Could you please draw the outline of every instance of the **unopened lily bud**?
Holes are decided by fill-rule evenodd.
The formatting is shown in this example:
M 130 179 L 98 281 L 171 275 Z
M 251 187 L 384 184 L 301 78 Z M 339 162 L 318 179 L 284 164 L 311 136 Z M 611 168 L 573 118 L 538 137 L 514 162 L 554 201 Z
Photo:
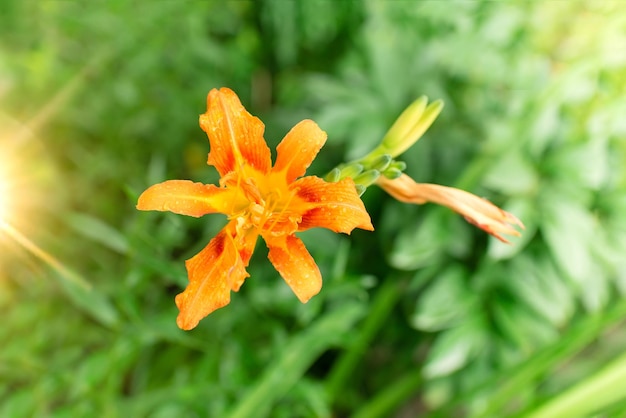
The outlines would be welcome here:
M 443 101 L 437 100 L 427 105 L 428 100 L 426 96 L 422 96 L 410 105 L 398 118 L 389 130 L 383 139 L 379 147 L 374 150 L 370 155 L 377 156 L 382 153 L 389 153 L 393 159 L 401 154 L 414 144 L 432 124 L 443 108 Z
M 325 181 L 333 183 L 339 181 L 341 177 L 341 171 L 339 168 L 335 167 L 325 176 Z
M 383 154 L 373 160 L 369 166 L 372 169 L 377 170 L 382 172 L 383 171 L 387 169 L 392 162 L 393 161 L 391 155 L 387 154 Z
M 392 169 L 396 169 L 400 171 L 404 171 L 407 167 L 407 164 L 403 161 L 398 161 L 394 160 L 389 166 L 388 168 Z
M 393 180 L 399 178 L 403 173 L 402 171 L 397 168 L 393 167 L 389 167 L 384 171 L 383 170 L 382 175 L 387 178 L 391 180 Z
M 406 168 L 406 163 L 402 161 L 397 161 L 393 160 L 389 165 L 381 174 L 385 177 L 391 180 L 395 179 L 401 176 L 403 172 Z
M 434 184 L 418 183 L 404 174 L 395 180 L 390 180 L 383 176 L 378 179 L 377 184 L 393 197 L 402 202 L 416 204 L 422 204 L 430 202 L 445 206 L 464 216 L 467 221 L 477 226 L 507 244 L 509 242 L 501 234 L 520 236 L 520 232 L 513 226 L 524 229 L 523 223 L 513 215 L 503 210 L 484 199 L 462 190 Z
M 399 144 L 398 148 L 394 150 L 398 154 L 392 154 L 394 157 L 402 153 L 416 142 L 432 124 L 443 108 L 443 100 L 436 100 L 428 105 L 424 112 L 422 114 L 419 120 L 406 135 L 402 144 Z
M 400 144 L 413 128 L 416 123 L 420 120 L 427 106 L 428 98 L 425 96 L 421 96 L 405 109 L 397 119 L 384 137 L 382 143 L 387 149 L 391 150 L 395 149 L 398 144 Z

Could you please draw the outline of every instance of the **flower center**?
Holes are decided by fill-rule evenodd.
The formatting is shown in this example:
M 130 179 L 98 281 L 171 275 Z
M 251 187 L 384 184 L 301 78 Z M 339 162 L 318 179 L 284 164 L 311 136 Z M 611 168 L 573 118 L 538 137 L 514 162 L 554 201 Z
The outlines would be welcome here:
M 242 232 L 246 230 L 254 229 L 263 236 L 278 236 L 289 235 L 295 232 L 298 224 L 301 220 L 301 216 L 293 210 L 292 205 L 295 193 L 289 189 L 282 179 L 271 176 L 259 176 L 243 178 L 237 175 L 237 179 L 231 178 L 226 180 L 226 187 L 236 188 L 240 194 L 242 198 L 233 203 L 233 209 L 230 218 L 237 220 L 238 229 Z

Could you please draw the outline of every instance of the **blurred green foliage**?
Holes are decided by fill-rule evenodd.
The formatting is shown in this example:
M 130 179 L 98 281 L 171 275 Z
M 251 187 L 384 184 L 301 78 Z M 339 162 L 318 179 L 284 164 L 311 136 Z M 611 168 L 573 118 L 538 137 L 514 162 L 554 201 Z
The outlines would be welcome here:
M 8 155 L 19 180 L 16 228 L 61 261 L 65 269 L 50 268 L 6 235 L 0 236 L 0 305 L 6 318 L 0 334 L 0 417 L 185 416 L 235 417 L 428 416 L 438 417 L 581 416 L 604 411 L 607 416 L 622 416 L 626 411 L 625 361 L 609 362 L 626 344 L 626 164 L 626 6 L 618 0 L 526 1 L 285 1 L 29 2 L 7 0 L 0 3 L 0 150 L 5 165 Z M 134 210 L 137 195 L 149 185 L 175 177 L 215 183 L 217 174 L 205 164 L 208 144 L 197 123 L 208 90 L 222 85 L 235 89 L 248 109 L 266 123 L 266 137 L 272 149 L 297 121 L 312 117 L 330 136 L 309 173 L 322 175 L 338 164 L 370 152 L 403 109 L 421 94 L 443 99 L 447 107 L 422 140 L 402 156 L 415 180 L 457 186 L 484 196 L 518 216 L 528 227 L 522 237 L 506 247 L 442 207 L 402 205 L 372 187 L 363 197 L 377 231 L 355 231 L 349 238 L 318 229 L 301 234 L 326 279 L 321 294 L 302 306 L 268 263 L 261 247 L 249 266 L 250 277 L 229 306 L 212 314 L 190 333 L 176 329 L 173 298 L 187 283 L 183 261 L 199 251 L 225 222 L 218 214 L 199 219 Z

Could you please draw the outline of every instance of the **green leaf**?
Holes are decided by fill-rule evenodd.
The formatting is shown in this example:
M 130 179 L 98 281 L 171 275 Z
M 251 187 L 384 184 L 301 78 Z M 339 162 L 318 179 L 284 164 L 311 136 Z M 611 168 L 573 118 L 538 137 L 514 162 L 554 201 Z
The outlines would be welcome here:
M 386 278 L 378 289 L 369 306 L 369 310 L 366 317 L 362 322 L 358 333 L 353 337 L 343 353 L 342 353 L 333 366 L 326 380 L 326 386 L 329 398 L 334 399 L 338 396 L 342 389 L 353 374 L 354 371 L 363 360 L 363 356 L 378 334 L 392 311 L 401 293 L 397 277 L 391 276 Z
M 388 416 L 401 405 L 411 398 L 412 398 L 423 382 L 423 377 L 419 370 L 408 370 L 405 374 L 396 379 L 388 386 L 374 397 L 368 399 L 366 403 L 360 405 L 356 412 L 351 416 L 354 418 L 374 418 Z
M 507 336 L 513 344 L 517 345 L 516 353 L 520 356 L 525 352 L 530 352 L 548 342 L 554 341 L 558 335 L 557 330 L 544 320 L 540 318 L 525 306 L 504 300 L 494 304 L 493 309 L 494 317 L 501 332 Z
M 518 146 L 502 156 L 494 163 L 486 174 L 483 181 L 486 187 L 496 190 L 504 194 L 521 194 L 528 193 L 535 189 L 539 181 L 539 177 L 535 167 L 527 160 L 521 152 Z
M 485 345 L 486 341 L 486 337 L 482 321 L 476 318 L 469 318 L 459 326 L 446 331 L 439 335 L 432 347 L 424 366 L 423 372 L 426 377 L 433 378 L 448 375 L 461 368 L 467 364 L 473 355 Z
M 495 260 L 509 259 L 519 254 L 535 236 L 537 230 L 538 220 L 538 215 L 535 201 L 528 198 L 520 196 L 509 199 L 507 203 L 501 208 L 513 214 L 525 224 L 525 230 L 521 231 L 521 237 L 513 237 L 508 244 L 494 238 L 489 240 L 487 251 L 488 256 Z
M 458 265 L 452 265 L 436 277 L 431 284 L 420 296 L 415 311 L 410 320 L 412 325 L 418 329 L 428 331 L 435 331 L 448 328 L 463 319 L 470 310 L 476 300 L 467 284 L 467 272 Z
M 594 233 L 594 223 L 589 212 L 576 202 L 569 201 L 562 197 L 555 190 L 554 194 L 544 194 L 544 201 L 540 202 L 544 219 L 541 225 L 541 230 L 549 246 L 550 251 L 554 257 L 557 265 L 572 279 L 578 284 L 581 290 L 593 279 L 590 275 L 592 271 L 593 260 L 589 246 L 593 241 Z
M 286 343 L 275 361 L 271 362 L 244 398 L 239 401 L 233 410 L 225 416 L 232 418 L 240 417 L 245 418 L 254 416 L 258 417 L 265 416 L 273 404 L 281 398 L 293 387 L 322 352 L 346 340 L 346 334 L 364 313 L 363 306 L 356 304 L 347 304 L 323 317 Z
M 34 411 L 35 406 L 33 403 L 32 394 L 33 396 L 32 388 L 26 388 L 19 390 L 14 390 L 9 397 L 3 399 L 2 405 L 0 407 L 0 411 L 3 416 L 11 417 L 32 416 Z
M 481 392 L 486 390 L 490 393 L 485 402 L 471 417 L 489 418 L 502 415 L 502 411 L 507 410 L 506 406 L 517 400 L 520 391 L 530 386 L 536 387 L 542 376 L 550 376 L 558 366 L 569 360 L 577 353 L 581 351 L 609 329 L 621 322 L 626 314 L 626 302 L 621 301 L 602 315 L 591 315 L 583 318 L 571 328 L 566 329 L 559 339 L 555 340 L 548 346 L 519 361 L 515 366 L 502 369 L 492 375 L 485 381 L 475 383 L 464 395 L 445 406 L 448 411 L 437 416 L 443 417 L 452 416 L 451 408 L 455 406 L 466 405 L 474 399 L 480 396 Z
M 64 218 L 68 225 L 77 232 L 85 237 L 103 245 L 108 248 L 121 254 L 127 254 L 129 246 L 126 237 L 121 233 L 101 220 L 93 216 L 76 212 L 66 215 Z
M 605 307 L 609 300 L 611 290 L 609 281 L 607 275 L 599 265 L 594 264 L 591 267 L 588 278 L 581 293 L 581 297 L 584 307 L 590 312 L 597 312 L 601 310 Z
M 419 224 L 415 225 L 408 225 L 401 231 L 389 256 L 389 261 L 392 266 L 404 270 L 412 270 L 430 265 L 436 262 L 437 258 L 445 247 L 448 236 L 445 232 L 445 224 L 447 216 L 444 210 L 434 210 L 429 212 Z
M 557 103 L 549 102 L 540 108 L 537 115 L 530 128 L 530 132 L 528 133 L 530 150 L 533 156 L 537 157 L 541 156 L 552 141 L 557 137 L 560 127 L 561 122 L 559 112 L 561 112 Z
M 56 274 L 63 289 L 72 303 L 94 319 L 107 327 L 113 327 L 117 325 L 119 321 L 118 312 L 108 298 L 96 288 L 92 286 L 88 287 L 83 286 L 79 283 L 87 282 L 80 277 L 80 281 L 72 278 L 77 274 L 70 270 L 67 270 Z
M 541 203 L 545 214 L 545 219 L 542 225 L 542 231 L 557 264 L 565 274 L 577 284 L 584 306 L 590 311 L 596 311 L 600 309 L 607 303 L 610 293 L 605 271 L 595 261 L 592 244 L 597 241 L 596 223 L 591 213 L 578 203 L 560 197 L 556 193 Z
M 618 289 L 622 296 L 626 296 L 626 260 L 623 260 L 616 265 L 616 272 L 615 279 L 616 285 Z
M 575 308 L 574 297 L 570 289 L 557 274 L 548 260 L 519 256 L 511 262 L 511 276 L 507 283 L 513 290 L 513 294 L 522 299 L 526 304 L 556 327 L 564 325 L 573 314 Z
M 626 399 L 626 385 L 623 384 L 626 379 L 626 354 L 623 354 L 596 373 L 549 400 L 545 404 L 523 416 L 527 418 L 579 417 L 587 416 L 594 412 L 598 412 L 615 402 Z
M 574 144 L 570 145 L 566 148 L 560 149 L 557 154 L 546 163 L 554 173 L 565 181 L 596 190 L 601 188 L 607 181 L 610 175 L 609 155 L 610 151 L 607 139 L 602 137 L 598 137 L 581 144 Z

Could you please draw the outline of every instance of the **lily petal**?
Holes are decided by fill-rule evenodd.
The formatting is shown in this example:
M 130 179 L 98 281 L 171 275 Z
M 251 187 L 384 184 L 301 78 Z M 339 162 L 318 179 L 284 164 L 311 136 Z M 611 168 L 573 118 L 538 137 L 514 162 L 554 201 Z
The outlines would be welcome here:
M 523 223 L 513 215 L 501 209 L 485 199 L 459 189 L 434 184 L 418 183 L 403 173 L 399 178 L 391 180 L 381 176 L 376 183 L 393 197 L 401 202 L 419 204 L 430 202 L 445 206 L 464 216 L 467 221 L 477 226 L 505 243 L 510 243 L 501 234 L 520 236 L 521 234 L 514 226 L 524 229 Z
M 219 234 L 214 237 L 202 251 L 185 262 L 190 282 L 184 292 L 177 295 L 175 301 L 180 312 L 177 318 L 177 325 L 184 330 L 189 330 L 195 327 L 200 320 L 212 312 L 230 303 L 230 291 L 239 289 L 245 278 L 249 276 L 245 269 L 245 266 L 230 234 L 230 223 Z
M 199 116 L 200 127 L 207 133 L 210 143 L 210 151 L 207 164 L 214 165 L 222 177 L 232 171 L 237 170 L 246 165 L 251 166 L 262 173 L 269 172 L 271 165 L 271 153 L 263 137 L 264 125 L 261 120 L 247 112 L 234 92 L 227 88 L 215 89 L 210 91 L 207 97 L 207 112 Z
M 322 131 L 314 121 L 310 120 L 303 120 L 292 128 L 277 147 L 277 155 L 276 162 L 272 170 L 274 172 L 285 171 L 287 183 L 291 183 L 295 179 L 304 175 L 307 169 L 314 159 L 326 141 L 327 137 L 326 132 Z
M 268 258 L 302 303 L 306 303 L 309 299 L 320 291 L 322 286 L 322 278 L 318 267 L 301 240 L 294 235 L 288 235 L 282 242 L 274 241 L 267 242 L 269 250 Z
M 351 178 L 347 178 L 335 183 L 329 183 L 320 178 L 313 176 L 308 176 L 295 181 L 291 187 L 295 188 L 297 196 L 304 201 L 307 209 L 303 214 L 298 230 L 302 231 L 314 227 L 321 227 L 329 229 L 335 232 L 350 233 L 355 227 L 370 231 L 374 229 L 370 217 L 356 191 L 355 184 Z
M 169 211 L 179 214 L 190 216 L 197 217 L 212 213 L 227 213 L 232 204 L 230 203 L 237 197 L 235 191 L 224 188 L 220 188 L 213 185 L 207 185 L 197 182 L 197 183 L 187 180 L 170 180 L 151 186 L 140 195 L 136 208 L 140 210 L 146 210 Z

